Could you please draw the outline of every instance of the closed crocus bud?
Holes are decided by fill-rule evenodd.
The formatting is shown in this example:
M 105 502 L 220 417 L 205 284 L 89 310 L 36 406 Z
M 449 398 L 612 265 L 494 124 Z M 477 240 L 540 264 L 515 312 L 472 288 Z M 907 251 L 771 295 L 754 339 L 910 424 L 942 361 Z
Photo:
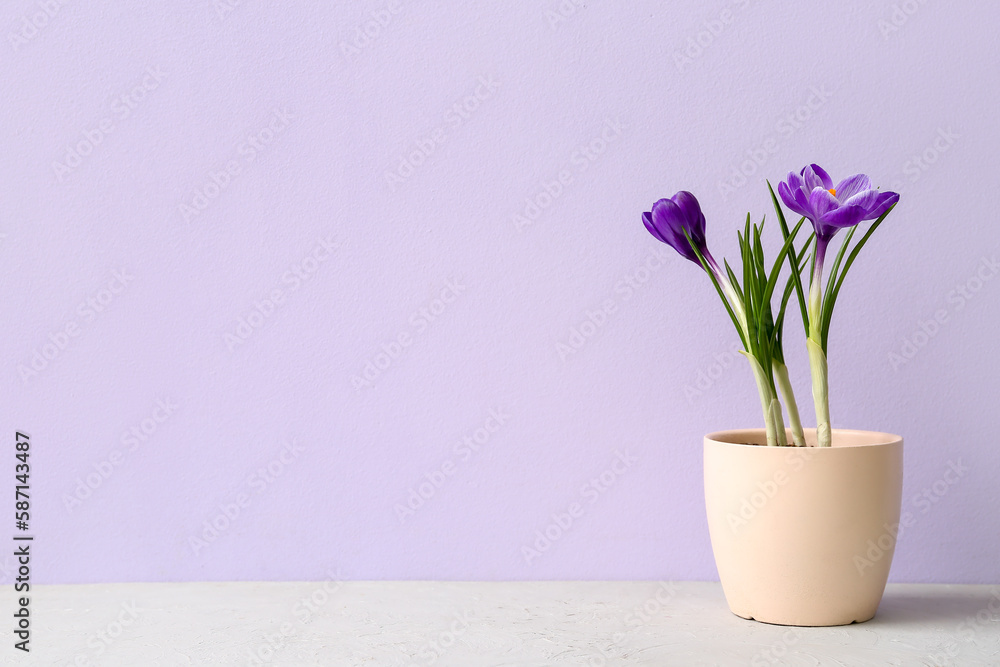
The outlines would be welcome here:
M 700 262 L 692 246 L 696 246 L 711 267 L 716 266 L 707 248 L 705 236 L 706 221 L 696 197 L 688 191 L 680 191 L 670 198 L 662 199 L 654 204 L 651 211 L 643 213 L 643 221 L 648 231 L 659 240 L 669 245 L 685 258 L 701 266 Z

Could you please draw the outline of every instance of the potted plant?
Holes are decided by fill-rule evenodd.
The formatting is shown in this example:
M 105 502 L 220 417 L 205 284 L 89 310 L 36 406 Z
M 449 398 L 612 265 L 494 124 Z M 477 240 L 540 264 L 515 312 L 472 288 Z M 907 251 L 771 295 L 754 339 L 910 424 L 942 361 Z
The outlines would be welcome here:
M 772 261 L 766 260 L 762 235 L 764 223 L 752 224 L 749 214 L 738 236 L 740 256 L 735 266 L 715 261 L 706 244 L 704 215 L 695 196 L 685 190 L 655 203 L 642 217 L 648 232 L 703 269 L 722 301 L 738 335 L 758 390 L 765 427 L 714 432 L 704 438 L 704 473 L 706 510 L 715 560 L 729 607 L 739 617 L 783 625 L 824 626 L 862 622 L 874 617 L 886 583 L 898 532 L 902 486 L 902 438 L 883 432 L 831 429 L 828 390 L 828 341 L 832 315 L 846 275 L 865 244 L 899 200 L 896 193 L 879 191 L 863 173 L 848 177 L 835 186 L 828 173 L 813 163 L 779 183 L 778 194 L 768 185 L 783 244 Z M 803 428 L 783 353 L 785 317 L 794 294 L 801 316 L 810 366 L 816 428 Z M 847 230 L 827 274 L 827 251 L 840 230 Z M 802 218 L 790 229 L 782 204 Z M 873 221 L 859 240 L 854 241 L 861 222 Z M 813 231 L 798 243 L 807 221 Z M 811 265 L 806 286 L 802 273 Z

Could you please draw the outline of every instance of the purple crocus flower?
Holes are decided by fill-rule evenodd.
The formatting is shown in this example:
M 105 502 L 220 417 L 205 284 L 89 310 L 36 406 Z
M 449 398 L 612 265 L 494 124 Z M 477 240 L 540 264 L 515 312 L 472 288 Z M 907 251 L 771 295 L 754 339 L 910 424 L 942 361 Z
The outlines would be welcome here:
M 863 174 L 857 174 L 844 179 L 834 188 L 832 180 L 825 170 L 814 163 L 802 169 L 799 174 L 789 173 L 787 179 L 778 185 L 778 192 L 785 205 L 811 221 L 819 241 L 825 246 L 840 229 L 854 226 L 863 221 L 876 219 L 899 200 L 899 194 L 892 192 L 881 192 L 874 188 L 869 177 Z
M 685 258 L 701 266 L 699 259 L 685 235 L 685 230 L 698 249 L 712 268 L 717 267 L 707 248 L 705 233 L 706 221 L 697 199 L 691 192 L 679 191 L 673 197 L 661 199 L 654 204 L 651 211 L 643 213 L 643 222 L 648 231 L 659 240 L 669 245 Z
M 786 180 L 778 184 L 778 193 L 787 207 L 810 220 L 816 233 L 816 249 L 813 285 L 818 289 L 827 247 L 835 234 L 842 228 L 852 227 L 863 221 L 875 220 L 899 200 L 899 194 L 892 192 L 881 192 L 874 188 L 869 177 L 863 174 L 856 174 L 844 179 L 835 188 L 829 174 L 815 163 L 803 168 L 799 174 L 789 173 Z

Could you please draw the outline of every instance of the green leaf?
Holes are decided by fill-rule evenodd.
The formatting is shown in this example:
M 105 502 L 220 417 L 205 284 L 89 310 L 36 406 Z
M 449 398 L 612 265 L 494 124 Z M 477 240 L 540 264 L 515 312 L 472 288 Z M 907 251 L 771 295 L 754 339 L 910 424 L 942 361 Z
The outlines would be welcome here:
M 783 362 L 783 328 L 787 305 L 794 287 L 791 275 L 787 280 L 782 298 L 778 317 L 775 323 L 775 328 L 772 337 L 772 342 L 781 357 L 775 356 Z M 806 246 L 794 261 L 800 272 L 808 247 L 811 238 L 807 239 Z
M 684 230 L 684 234 L 702 266 L 705 271 L 709 276 L 730 317 L 733 322 L 744 348 L 748 349 L 748 343 L 744 335 L 742 327 L 722 289 L 714 273 L 698 248 L 693 242 L 687 230 Z
M 753 312 L 756 313 L 760 311 L 762 304 L 762 296 L 763 294 L 762 283 L 757 263 L 756 247 L 759 246 L 759 231 L 755 225 L 752 229 L 757 239 L 750 235 L 751 230 L 748 213 L 747 222 L 747 233 L 745 237 L 746 246 L 747 246 L 745 261 L 749 269 L 749 274 L 751 278 L 750 287 L 752 289 L 753 305 Z
M 758 359 L 760 352 L 756 320 L 753 315 L 756 311 L 759 301 L 756 291 L 755 278 L 753 269 L 751 243 L 749 235 L 749 214 L 747 220 L 746 234 L 742 238 L 741 251 L 743 264 L 744 280 L 744 288 L 747 295 L 745 305 L 749 351 Z
M 728 276 L 731 283 L 745 303 L 746 299 L 742 289 L 738 280 L 735 274 L 731 268 L 727 260 L 724 259 L 724 265 Z
M 754 225 L 754 267 L 756 283 L 760 297 L 756 315 L 758 331 L 766 338 L 769 344 L 773 328 L 773 322 L 769 297 L 766 293 L 766 286 L 768 278 L 761 239 L 763 221 L 760 226 Z
M 889 213 L 895 208 L 895 203 L 881 215 L 870 227 L 848 256 L 845 264 L 837 279 L 836 285 L 823 307 L 822 333 L 822 348 L 825 352 L 827 348 L 829 329 L 833 311 L 843 282 L 855 259 L 868 240 Z
M 756 225 L 754 227 L 754 244 L 753 248 L 754 252 L 755 267 L 758 272 L 758 277 L 763 278 L 762 274 L 766 271 L 765 261 L 763 251 L 761 240 L 761 227 Z
M 786 285 L 781 302 L 777 319 L 775 323 L 772 341 L 773 346 L 777 353 L 774 357 L 784 364 L 783 351 L 783 333 L 784 319 L 786 314 L 788 302 L 794 287 L 793 283 L 789 280 Z
M 763 274 L 764 270 L 763 266 L 764 262 L 762 245 L 760 241 L 760 228 L 755 224 L 753 227 L 753 243 L 751 247 L 752 255 L 752 268 L 754 279 L 754 292 L 756 301 L 754 314 L 757 325 L 757 329 L 761 332 L 764 328 L 764 323 L 763 319 L 766 302 L 763 298 L 763 290 L 762 285 L 765 281 Z
M 846 236 L 838 252 L 835 260 L 832 266 L 827 280 L 827 284 L 823 298 L 823 303 L 827 302 L 832 294 L 837 278 L 840 266 L 846 251 L 858 227 L 856 224 Z
M 795 237 L 801 228 L 804 219 L 799 222 L 791 233 L 786 237 L 785 242 L 774 262 L 763 293 L 763 301 L 769 303 L 779 276 L 781 266 L 790 250 L 792 250 Z M 798 274 L 794 259 L 791 264 L 793 274 Z M 796 257 L 793 252 L 791 257 Z
M 780 274 L 781 266 L 787 253 L 802 225 L 802 220 L 788 237 L 773 264 L 769 274 L 763 266 L 763 258 L 762 251 L 758 259 L 760 263 L 760 276 L 762 282 L 766 281 L 763 287 L 761 297 L 761 308 L 758 314 L 758 329 L 764 332 L 769 346 L 775 346 L 777 342 L 775 323 L 772 319 L 771 298 Z
M 800 307 L 803 325 L 807 336 L 809 329 L 809 319 L 805 296 L 798 270 L 792 270 L 792 277 Z M 787 239 L 789 235 L 789 230 L 781 206 L 769 181 L 767 183 L 770 194 L 782 232 L 783 238 Z M 791 246 L 791 256 L 796 257 L 794 246 Z M 806 217 L 803 217 L 800 222 L 804 221 Z M 799 267 L 791 267 L 795 269 Z
M 738 238 L 740 243 L 741 257 L 743 268 L 743 284 L 745 295 L 745 308 L 748 313 L 753 311 L 754 305 L 754 293 L 752 287 L 753 282 L 751 272 L 752 268 L 748 258 L 749 236 L 749 214 L 748 212 L 745 233 L 741 236 L 738 231 Z

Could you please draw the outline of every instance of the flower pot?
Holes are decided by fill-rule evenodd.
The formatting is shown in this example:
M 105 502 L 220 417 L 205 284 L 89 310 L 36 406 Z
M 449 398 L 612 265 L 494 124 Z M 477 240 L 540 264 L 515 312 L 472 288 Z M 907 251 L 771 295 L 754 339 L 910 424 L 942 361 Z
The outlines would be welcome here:
M 903 441 L 899 436 L 884 433 L 834 429 L 831 447 L 767 447 L 764 429 L 713 432 L 704 438 L 704 478 L 707 515 L 714 557 L 730 611 L 741 617 L 781 625 L 828 626 L 867 621 L 874 616 L 887 580 L 899 526 L 902 487 Z M 807 443 L 815 443 L 815 429 L 806 431 Z

